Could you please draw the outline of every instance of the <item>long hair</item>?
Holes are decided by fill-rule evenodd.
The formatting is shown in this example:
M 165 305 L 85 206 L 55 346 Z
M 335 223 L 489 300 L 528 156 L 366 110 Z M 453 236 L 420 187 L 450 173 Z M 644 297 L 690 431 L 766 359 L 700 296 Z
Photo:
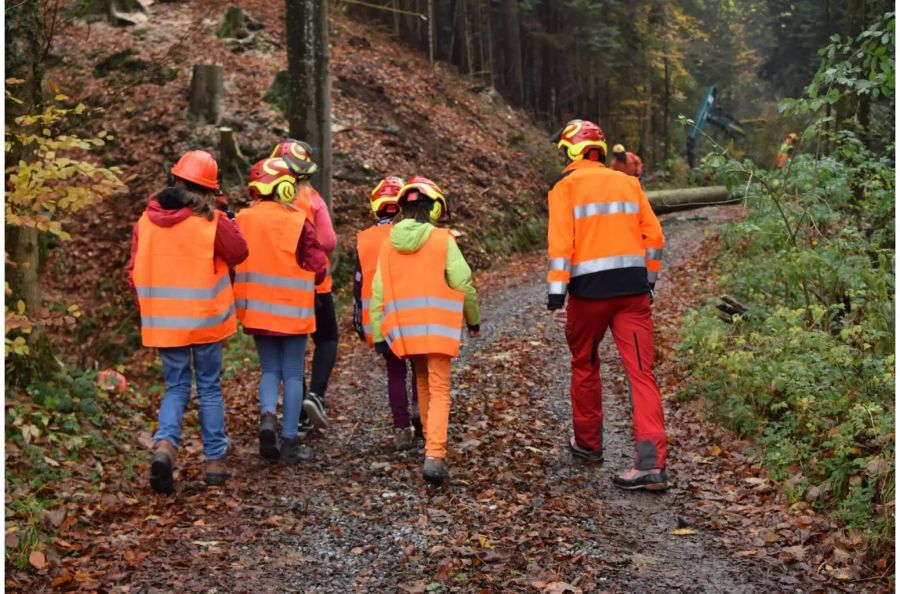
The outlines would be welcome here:
M 175 179 L 175 187 L 181 189 L 183 193 L 183 200 L 184 206 L 189 208 L 196 214 L 204 217 L 208 220 L 212 220 L 215 215 L 216 206 L 215 201 L 216 194 L 214 190 L 177 177 Z
M 434 200 L 419 199 L 414 202 L 405 202 L 401 205 L 400 220 L 413 219 L 419 222 L 424 222 L 431 223 L 430 214 L 434 204 Z

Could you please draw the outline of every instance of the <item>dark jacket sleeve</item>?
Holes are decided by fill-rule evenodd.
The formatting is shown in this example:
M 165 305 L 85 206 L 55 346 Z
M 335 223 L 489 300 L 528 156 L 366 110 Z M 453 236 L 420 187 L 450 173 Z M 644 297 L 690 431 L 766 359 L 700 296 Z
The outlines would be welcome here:
M 225 216 L 219 216 L 217 220 L 217 226 L 214 244 L 214 252 L 215 256 L 222 258 L 229 267 L 232 268 L 244 261 L 250 255 L 246 241 L 238 228 L 233 221 Z
M 354 328 L 358 336 L 365 341 L 365 335 L 362 320 L 362 277 L 361 264 L 359 258 L 359 253 L 357 248 L 356 254 L 354 275 L 353 278 L 353 316 Z
M 307 220 L 304 225 L 296 251 L 296 259 L 298 266 L 304 269 L 315 273 L 315 281 L 317 284 L 322 282 L 325 278 L 327 270 L 327 254 L 317 240 L 315 227 Z

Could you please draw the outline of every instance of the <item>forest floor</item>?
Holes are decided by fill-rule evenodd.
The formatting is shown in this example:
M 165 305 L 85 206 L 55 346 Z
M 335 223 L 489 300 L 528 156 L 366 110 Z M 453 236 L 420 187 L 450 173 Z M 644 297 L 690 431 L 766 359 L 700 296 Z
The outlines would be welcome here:
M 664 494 L 619 491 L 611 484 L 613 474 L 631 465 L 631 424 L 623 371 L 610 338 L 601 345 L 607 457 L 603 466 L 581 465 L 571 458 L 565 447 L 572 420 L 568 394 L 569 358 L 564 338 L 546 311 L 543 255 L 518 258 L 502 269 L 478 275 L 484 318 L 481 338 L 468 339 L 454 367 L 449 453 L 452 480 L 445 489 L 427 488 L 421 477 L 422 449 L 400 454 L 393 452 L 383 366 L 380 360 L 345 327 L 339 358 L 327 397 L 332 429 L 310 440 L 316 459 L 291 467 L 261 461 L 256 451 L 258 371 L 248 356 L 225 386 L 234 478 L 222 488 L 206 488 L 200 480 L 201 455 L 195 413 L 188 415 L 174 496 L 153 495 L 146 482 L 149 430 L 134 435 L 133 449 L 140 457 L 133 478 L 107 475 L 103 496 L 93 505 L 68 504 L 59 533 L 50 543 L 49 563 L 39 572 L 7 571 L 7 591 L 44 590 L 50 581 L 58 588 L 127 592 L 752 592 L 881 591 L 891 586 L 883 581 L 857 581 L 824 562 L 815 542 L 835 527 L 804 505 L 789 503 L 778 493 L 748 452 L 749 445 L 705 420 L 701 404 L 676 400 L 679 367 L 673 348 L 684 310 L 703 301 L 718 247 L 717 224 L 741 216 L 741 206 L 661 216 L 667 237 L 666 264 L 654 310 L 657 332 L 657 364 L 670 432 L 670 474 L 674 486 Z M 123 462 L 106 459 L 107 469 Z

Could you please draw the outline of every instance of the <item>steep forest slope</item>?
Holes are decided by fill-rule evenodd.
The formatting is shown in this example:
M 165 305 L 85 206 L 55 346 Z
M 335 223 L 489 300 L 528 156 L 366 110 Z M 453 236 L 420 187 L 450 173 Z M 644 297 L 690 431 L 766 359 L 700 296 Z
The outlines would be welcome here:
M 219 155 L 219 126 L 232 127 L 249 164 L 267 155 L 274 143 L 289 133 L 282 112 L 262 99 L 278 71 L 285 68 L 284 3 L 242 2 L 241 7 L 265 26 L 252 46 L 237 46 L 215 37 L 226 7 L 217 1 L 154 4 L 149 22 L 136 28 L 115 28 L 104 22 L 78 22 L 62 32 L 55 48 L 59 63 L 49 76 L 65 93 L 103 111 L 86 125 L 116 135 L 103 156 L 105 164 L 121 166 L 129 190 L 66 222 L 74 238 L 51 251 L 45 276 L 50 302 L 77 304 L 85 315 L 65 333 L 65 355 L 78 354 L 82 364 L 119 362 L 139 345 L 136 314 L 122 274 L 129 254 L 131 227 L 151 194 L 164 184 L 166 168 L 187 150 L 200 148 Z M 331 21 L 334 154 L 334 217 L 343 255 L 336 263 L 338 283 L 349 278 L 355 232 L 368 224 L 367 193 L 381 176 L 422 174 L 433 178 L 449 196 L 453 227 L 463 232 L 462 246 L 475 266 L 485 267 L 510 252 L 542 244 L 541 213 L 545 210 L 544 193 L 558 166 L 545 134 L 496 95 L 442 63 L 433 66 L 385 33 L 337 15 Z M 196 63 L 221 63 L 226 74 L 220 124 L 196 125 L 186 119 L 191 70 Z M 245 190 L 233 177 L 224 186 L 234 207 L 246 202 Z

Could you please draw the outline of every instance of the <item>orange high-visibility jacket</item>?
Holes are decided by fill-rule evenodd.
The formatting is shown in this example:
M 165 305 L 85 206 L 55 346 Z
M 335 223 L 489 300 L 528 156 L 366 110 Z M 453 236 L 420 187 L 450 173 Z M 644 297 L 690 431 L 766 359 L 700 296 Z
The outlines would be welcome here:
M 382 245 L 390 236 L 393 224 L 384 224 L 382 225 L 374 225 L 362 231 L 357 234 L 357 251 L 362 277 L 361 292 L 363 329 L 366 341 L 369 345 L 373 345 L 371 330 L 370 300 L 372 295 L 372 286 L 377 267 Z
M 583 159 L 568 164 L 562 176 L 549 191 L 548 257 L 549 261 L 548 281 L 550 295 L 564 296 L 568 292 L 579 298 L 603 298 L 647 292 L 658 277 L 664 243 L 662 229 L 637 179 L 609 169 L 599 162 Z
M 236 300 L 237 316 L 245 327 L 294 335 L 313 333 L 316 327 L 314 306 L 315 292 L 315 273 L 298 267 L 296 252 L 306 217 L 305 212 L 271 201 L 263 201 L 240 211 L 236 217 L 236 222 L 248 244 L 249 257 L 236 267 L 234 291 Z
M 445 277 L 448 241 L 451 236 L 447 229 L 434 229 L 421 248 L 415 252 L 408 253 L 397 251 L 388 240 L 382 243 L 379 262 L 384 294 L 382 332 L 392 351 L 399 357 L 421 354 L 442 354 L 454 357 L 459 353 L 463 316 L 464 294 L 449 287 Z
M 640 178 L 643 174 L 643 164 L 641 159 L 635 154 L 631 152 L 626 152 L 626 157 L 624 162 L 614 157 L 610 165 L 611 169 L 624 173 L 628 175 Z
M 226 263 L 213 254 L 218 218 L 222 213 L 217 211 L 212 221 L 199 216 L 191 216 L 170 227 L 163 227 L 153 224 L 145 211 L 138 223 L 138 241 L 133 277 L 140 308 L 143 345 L 150 347 L 177 347 L 218 342 L 233 334 L 237 328 L 233 293 Z

